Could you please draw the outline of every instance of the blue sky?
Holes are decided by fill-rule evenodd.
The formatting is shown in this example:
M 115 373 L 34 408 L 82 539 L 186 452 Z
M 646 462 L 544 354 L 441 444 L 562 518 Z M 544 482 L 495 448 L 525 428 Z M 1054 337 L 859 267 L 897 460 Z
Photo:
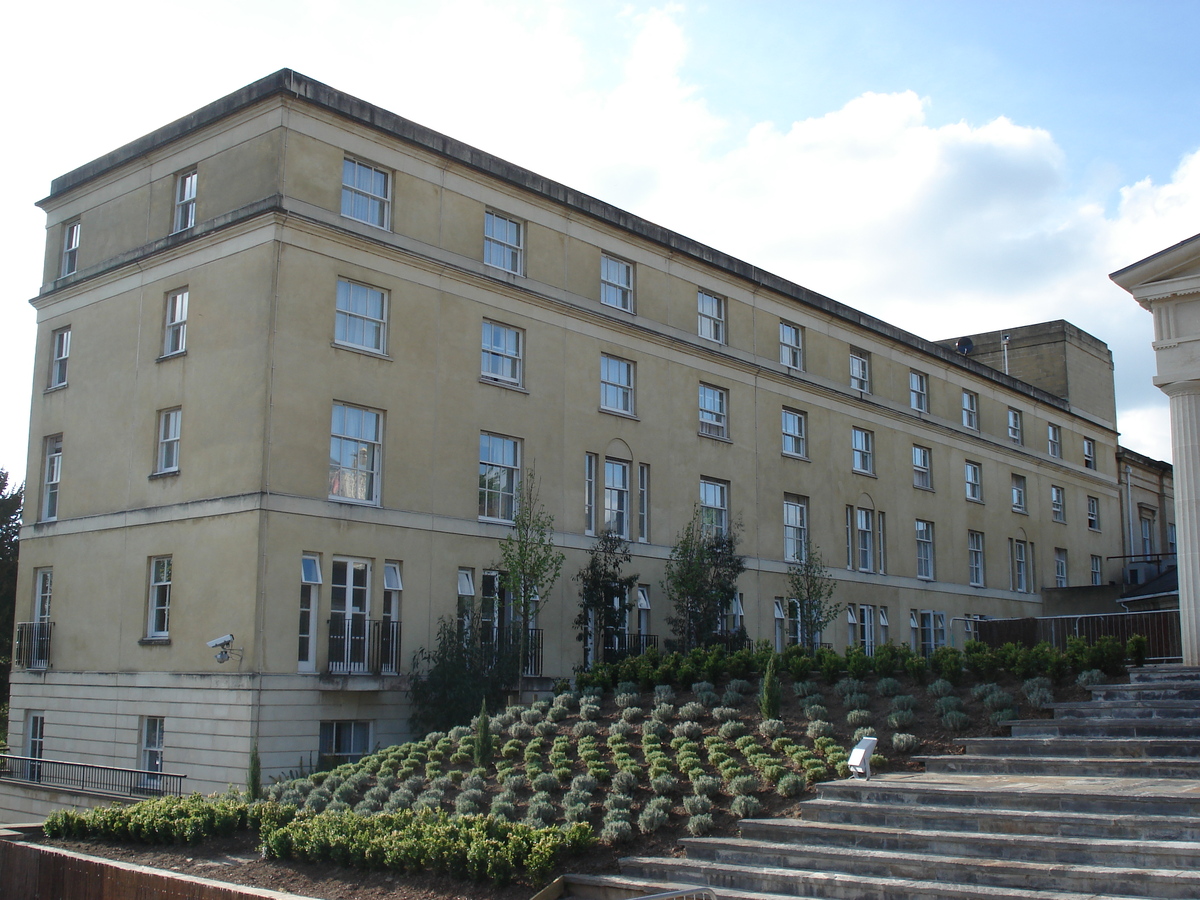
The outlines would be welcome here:
M 931 339 L 1064 317 L 1110 344 L 1116 359 L 1122 442 L 1153 457 L 1170 458 L 1165 398 L 1152 385 L 1151 317 L 1108 281 L 1108 273 L 1200 231 L 1200 68 L 1194 63 L 1200 4 L 1191 0 L 991 2 L 688 2 L 670 3 L 359 0 L 215 0 L 204 7 L 146 2 L 65 3 L 24 5 L 9 17 L 10 35 L 25 35 L 0 61 L 21 136 L 0 148 L 12 177 L 0 183 L 4 300 L 0 307 L 0 370 L 10 386 L 0 398 L 0 464 L 19 479 L 24 473 L 35 317 L 27 302 L 40 288 L 44 217 L 34 206 L 55 177 L 285 65 L 582 190 Z

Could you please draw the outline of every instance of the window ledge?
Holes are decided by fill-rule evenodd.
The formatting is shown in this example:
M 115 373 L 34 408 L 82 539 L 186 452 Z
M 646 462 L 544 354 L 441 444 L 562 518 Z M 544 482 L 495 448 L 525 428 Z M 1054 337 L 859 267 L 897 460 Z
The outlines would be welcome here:
M 144 646 L 168 646 L 172 643 L 170 637 L 145 637 L 138 640 L 138 644 Z
M 1028 516 L 1029 514 L 1028 509 L 1023 508 L 1012 507 L 1012 513 L 1016 514 Z
M 334 349 L 345 350 L 372 358 L 381 360 L 392 361 L 392 357 L 386 353 L 373 350 L 369 348 L 334 341 L 330 344 Z
M 374 508 L 381 508 L 381 503 L 374 501 L 367 501 L 338 496 L 329 496 L 327 499 L 331 502 L 361 507 Z
M 811 458 L 806 455 L 795 454 L 784 451 L 781 451 L 781 457 L 811 462 Z
M 614 310 L 631 316 L 636 316 L 635 308 L 626 308 L 600 301 L 602 308 Z
M 154 362 L 158 363 L 187 356 L 187 350 L 186 349 L 172 353 L 160 355 Z
M 152 473 L 147 477 L 151 480 L 174 477 L 179 476 L 182 471 L 178 469 Z
M 482 523 L 503 525 L 507 526 L 511 526 L 514 524 L 514 520 L 507 520 L 503 519 L 479 516 L 478 521 Z
M 926 486 L 913 484 L 914 489 L 931 493 L 935 493 L 935 489 L 931 486 Z
M 343 214 L 341 214 L 341 218 L 367 226 L 371 228 L 389 233 L 393 233 L 390 226 L 390 221 L 386 224 L 382 226 L 376 224 L 370 221 Z
M 63 382 L 63 383 L 50 386 L 45 389 L 42 393 L 47 394 L 63 390 L 68 387 L 68 382 Z
M 853 474 L 859 475 L 872 478 L 877 478 L 878 476 L 873 472 L 865 470 L 857 469 L 852 469 Z
M 710 434 L 700 431 L 696 433 L 701 437 L 722 443 L 731 444 L 733 443 L 732 439 L 727 436 L 722 436 Z
M 482 375 L 478 379 L 479 383 L 485 384 L 512 391 L 528 395 L 531 392 L 522 385 L 491 378 Z
M 981 505 L 985 505 L 985 501 L 979 498 L 965 497 L 966 501 L 972 503 Z
M 636 414 L 616 409 L 599 406 L 598 411 L 602 413 L 634 421 L 640 421 L 640 418 Z

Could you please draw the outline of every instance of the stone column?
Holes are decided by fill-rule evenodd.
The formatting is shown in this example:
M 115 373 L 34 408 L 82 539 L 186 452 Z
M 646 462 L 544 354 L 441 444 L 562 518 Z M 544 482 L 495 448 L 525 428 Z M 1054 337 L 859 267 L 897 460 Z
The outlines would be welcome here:
M 1188 666 L 1200 666 L 1200 379 L 1159 385 L 1170 399 L 1176 527 L 1177 531 L 1177 554 L 1183 663 Z

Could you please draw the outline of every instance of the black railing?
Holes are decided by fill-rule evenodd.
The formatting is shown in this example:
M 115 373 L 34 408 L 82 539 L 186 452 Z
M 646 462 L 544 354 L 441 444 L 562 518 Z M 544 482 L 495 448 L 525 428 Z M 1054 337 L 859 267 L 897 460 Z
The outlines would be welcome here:
M 335 614 L 328 622 L 328 640 L 327 673 L 334 675 L 393 675 L 399 672 L 400 623 L 395 621 L 369 619 L 360 616 Z
M 102 793 L 125 797 L 182 796 L 184 775 L 51 760 L 39 758 L 0 754 L 0 779 L 34 784 L 49 787 Z
M 543 667 L 543 630 L 538 628 L 527 629 L 527 649 L 525 663 L 522 673 L 524 676 L 537 677 L 542 675 Z M 519 626 L 510 626 L 496 632 L 493 637 L 497 654 L 519 653 L 519 649 L 521 630 Z
M 1078 636 L 1093 644 L 1100 636 L 1111 636 L 1124 643 L 1135 633 L 1147 638 L 1146 662 L 1169 663 L 1182 661 L 1182 649 L 1179 610 L 1159 610 L 1154 611 L 1032 618 L 980 620 L 976 622 L 978 639 L 994 647 L 1010 642 L 1030 646 L 1044 641 L 1065 651 L 1068 638 Z
M 604 638 L 604 660 L 608 662 L 616 661 L 633 656 L 640 656 L 652 648 L 658 648 L 659 642 L 658 636 L 653 634 L 633 634 L 619 631 L 607 633 Z
M 28 669 L 44 669 L 50 666 L 51 637 L 53 626 L 53 621 L 17 623 L 16 627 L 16 641 L 14 649 L 14 660 L 17 667 Z

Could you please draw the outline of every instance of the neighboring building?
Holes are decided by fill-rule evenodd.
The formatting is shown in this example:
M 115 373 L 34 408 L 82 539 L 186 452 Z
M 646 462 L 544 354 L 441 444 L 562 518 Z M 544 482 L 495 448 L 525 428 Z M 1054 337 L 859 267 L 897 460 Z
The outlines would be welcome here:
M 48 231 L 33 400 L 10 745 L 29 756 L 188 774 L 187 787 L 209 792 L 243 780 L 254 741 L 268 775 L 318 754 L 346 759 L 407 736 L 408 708 L 402 686 L 414 650 L 434 643 L 438 619 L 471 604 L 485 609 L 494 640 L 515 623 L 494 571 L 521 476 L 533 466 L 568 562 L 537 623 L 536 676 L 570 676 L 583 657 L 573 632 L 578 571 L 599 530 L 613 526 L 630 538 L 640 585 L 622 645 L 640 649 L 668 637 L 661 579 L 674 539 L 698 505 L 711 527 L 741 526 L 746 565 L 729 623 L 781 647 L 793 638 L 785 570 L 807 539 L 820 549 L 850 610 L 822 636 L 833 645 L 911 642 L 925 652 L 964 634 L 973 617 L 1037 615 L 1045 588 L 1073 584 L 1121 580 L 1122 506 L 1110 354 L 1102 343 L 1062 322 L 1012 331 L 1055 333 L 1040 357 L 1059 380 L 1042 383 L 1034 368 L 1000 369 L 892 326 L 679 235 L 285 69 L 56 180 L 44 202 Z M 51 800 L 7 784 L 8 808 L 37 813 Z

